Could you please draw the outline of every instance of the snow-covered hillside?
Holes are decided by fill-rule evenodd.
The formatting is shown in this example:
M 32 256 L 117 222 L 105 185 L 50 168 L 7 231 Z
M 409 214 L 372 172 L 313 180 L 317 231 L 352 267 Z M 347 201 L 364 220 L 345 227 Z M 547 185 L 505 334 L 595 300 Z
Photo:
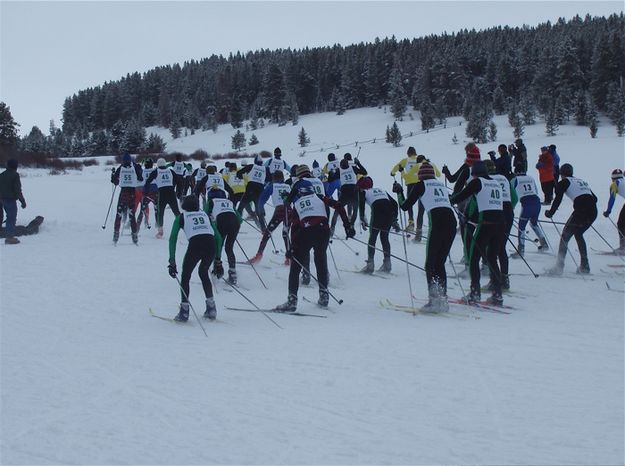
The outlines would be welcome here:
M 0 245 L 1 464 L 487 464 L 623 464 L 624 452 L 624 293 L 621 258 L 590 252 L 591 276 L 578 276 L 569 256 L 563 278 L 533 277 L 523 262 L 511 259 L 512 293 L 505 296 L 510 314 L 480 312 L 456 305 L 451 316 L 414 315 L 382 309 L 381 299 L 410 305 L 406 266 L 394 259 L 392 276 L 386 279 L 351 273 L 364 264 L 365 247 L 360 243 L 336 241 L 331 246 L 339 271 L 330 262 L 331 292 L 345 302 L 323 311 L 300 299 L 299 311 L 327 315 L 327 319 L 273 315 L 281 330 L 260 314 L 228 311 L 225 306 L 250 307 L 222 282 L 215 284 L 219 323 L 205 323 L 208 339 L 194 319 L 182 326 L 150 317 L 149 310 L 172 317 L 177 311 L 179 287 L 167 274 L 167 241 L 154 238 L 154 230 L 142 230 L 138 248 L 124 235 L 116 248 L 111 245 L 112 221 L 101 230 L 111 194 L 110 167 L 100 166 L 62 176 L 48 176 L 45 171 L 26 170 L 22 181 L 29 208 L 19 211 L 18 224 L 40 214 L 46 218 L 40 233 L 15 246 Z M 463 161 L 464 127 L 451 118 L 446 128 L 406 138 L 398 149 L 382 142 L 385 129 L 393 117 L 379 109 L 360 109 L 345 113 L 302 116 L 298 126 L 269 126 L 255 131 L 261 151 L 280 146 L 287 163 L 324 162 L 328 152 L 357 154 L 355 142 L 379 137 L 377 142 L 362 145 L 360 158 L 377 183 L 391 190 L 390 169 L 411 147 L 453 170 Z M 624 146 L 613 127 L 601 126 L 597 139 L 591 139 L 587 128 L 563 126 L 556 137 L 546 138 L 543 124 L 527 127 L 524 138 L 532 167 L 542 145 L 556 143 L 563 162 L 570 162 L 598 195 L 600 212 L 606 209 L 611 169 L 623 166 Z M 241 290 L 261 308 L 285 301 L 287 270 L 269 246 L 258 269 L 270 290 L 265 290 L 249 266 L 238 266 Z M 201 133 L 168 142 L 168 150 L 229 152 L 233 128 L 224 126 L 215 133 Z M 530 242 L 526 259 L 539 275 L 554 263 L 554 255 L 539 254 Z M 513 139 L 505 117 L 498 117 L 498 142 L 480 146 L 483 154 Z M 239 240 L 249 256 L 256 252 L 259 235 L 244 223 Z M 422 304 L 427 293 L 424 274 L 411 268 L 412 292 Z M 600 215 L 594 226 L 613 246 L 619 243 L 614 225 Z M 191 283 L 191 301 L 198 312 L 203 310 L 203 294 L 196 274 Z M 422 266 L 426 244 L 408 243 L 409 260 Z M 592 229 L 585 236 L 594 251 L 609 248 Z M 312 140 L 303 157 L 296 138 L 302 126 Z M 419 130 L 420 122 L 407 119 L 399 125 L 404 136 Z M 572 208 L 567 198 L 553 220 L 565 221 Z M 301 287 L 299 296 L 317 299 L 316 287 Z M 401 237 L 392 236 L 393 253 L 403 257 Z M 449 296 L 461 297 L 459 282 L 450 279 Z M 554 247 L 559 237 L 552 225 L 543 225 Z M 462 244 L 457 237 L 450 256 L 458 263 Z M 187 242 L 179 238 L 179 264 Z M 623 201 L 619 198 L 612 216 L 615 222 Z M 578 260 L 576 242 L 570 241 L 571 252 Z M 173 216 L 166 211 L 166 230 Z M 452 144 L 454 132 L 461 142 Z M 366 232 L 356 237 L 366 242 Z

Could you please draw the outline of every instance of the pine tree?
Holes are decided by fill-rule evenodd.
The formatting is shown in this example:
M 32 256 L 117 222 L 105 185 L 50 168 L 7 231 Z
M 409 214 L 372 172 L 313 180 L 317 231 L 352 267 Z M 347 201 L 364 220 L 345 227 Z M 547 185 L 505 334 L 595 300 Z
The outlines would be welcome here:
M 15 146 L 18 141 L 18 136 L 17 127 L 20 125 L 14 120 L 9 108 L 4 102 L 0 102 L 0 145 Z
M 249 143 L 247 143 L 251 146 L 256 145 L 260 142 L 259 141 L 255 134 L 252 134 L 249 140 Z
M 246 139 L 244 134 L 239 130 L 238 129 L 234 136 L 232 136 L 232 148 L 237 151 L 246 145 Z
M 608 104 L 608 115 L 613 124 L 616 126 L 618 136 L 622 138 L 625 133 L 625 87 L 612 84 L 609 89 L 607 98 Z
M 387 125 L 386 136 L 386 142 L 393 144 L 394 147 L 398 147 L 402 139 L 402 135 L 395 121 L 390 128 Z
M 133 119 L 126 125 L 120 146 L 120 152 L 126 153 L 138 153 L 144 148 L 146 141 L 146 132 L 144 128 L 140 126 L 137 120 Z
M 545 125 L 546 131 L 545 131 L 548 136 L 555 136 L 559 128 L 556 110 L 555 105 L 546 113 L 545 118 Z
M 523 121 L 524 125 L 528 126 L 535 124 L 536 120 L 535 121 L 536 115 L 536 111 L 533 103 L 529 97 L 525 96 L 521 98 L 519 105 L 519 110 L 522 116 Z
M 178 139 L 181 135 L 182 130 L 181 128 L 179 119 L 177 117 L 173 117 L 171 121 L 169 129 L 170 129 L 170 133 L 173 139 Z
M 492 103 L 495 114 L 500 115 L 505 112 L 505 99 L 503 91 L 499 85 L 498 85 L 493 92 L 493 103 Z
M 434 110 L 433 106 L 429 100 L 422 102 L 421 111 L 421 130 L 427 131 L 435 127 Z
M 495 123 L 491 120 L 489 124 L 488 135 L 488 139 L 492 142 L 496 141 L 497 139 L 497 128 Z
M 524 124 L 523 120 L 519 114 L 516 105 L 512 104 L 509 111 L 508 116 L 508 120 L 510 125 L 513 129 L 513 134 L 515 138 L 520 138 L 524 133 Z
M 305 130 L 303 126 L 298 135 L 298 143 L 301 147 L 305 147 L 310 143 L 310 139 L 309 139 Z
M 148 153 L 161 153 L 165 152 L 166 148 L 166 144 L 160 136 L 151 132 L 147 140 L 145 146 L 145 151 Z
M 394 67 L 389 80 L 389 100 L 393 115 L 396 119 L 401 121 L 406 111 L 407 107 L 406 103 L 407 99 L 402 80 L 402 74 L 399 66 L 394 66 Z
M 589 97 L 588 102 L 589 102 L 588 115 L 588 123 L 590 131 L 591 137 L 594 138 L 596 137 L 598 130 L 598 114 L 596 106 L 592 97 Z
M 465 132 L 467 136 L 477 143 L 484 143 L 488 142 L 488 128 L 491 120 L 492 112 L 487 109 L 481 109 L 473 107 L 471 113 L 470 113 Z
M 581 90 L 576 93 L 574 107 L 573 111 L 576 124 L 582 126 L 586 126 L 588 123 L 588 95 L 586 91 Z
M 230 108 L 230 113 L 229 117 L 231 126 L 236 129 L 242 127 L 243 117 L 243 105 L 240 97 L 241 96 L 237 95 L 232 98 Z
M 37 126 L 33 126 L 30 132 L 26 137 L 22 139 L 21 148 L 26 151 L 35 152 L 46 152 L 46 139 L 43 133 Z

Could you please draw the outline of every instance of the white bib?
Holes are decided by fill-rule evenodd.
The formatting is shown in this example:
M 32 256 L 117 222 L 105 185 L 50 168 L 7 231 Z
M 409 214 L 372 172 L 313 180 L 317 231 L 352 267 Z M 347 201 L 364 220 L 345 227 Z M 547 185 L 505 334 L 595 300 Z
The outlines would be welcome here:
M 619 179 L 621 180 L 616 180 L 617 186 L 617 192 L 621 197 L 625 198 L 625 183 L 624 179 Z
M 121 166 L 119 176 L 119 184 L 120 188 L 128 188 L 132 187 L 133 188 L 137 186 L 138 181 L 135 170 L 133 164 L 129 167 Z
M 325 195 L 325 192 L 323 184 L 318 178 L 304 178 L 304 180 L 308 181 L 311 183 L 316 194 L 323 196 Z
M 146 182 L 149 177 L 156 169 L 157 168 L 143 168 L 143 177 L 144 183 Z M 152 180 L 152 184 L 154 184 L 157 182 L 153 181 Z
M 339 169 L 340 165 L 340 162 L 336 160 L 335 160 L 327 163 L 326 168 L 329 174 Z
M 441 207 L 445 207 L 452 208 L 449 199 L 448 191 L 443 182 L 433 179 L 422 180 L 425 188 L 424 193 L 420 199 L 427 213 L 433 209 Z
M 570 183 L 570 184 L 565 193 L 569 198 L 573 201 L 578 197 L 585 194 L 591 194 L 591 190 L 587 182 L 577 178 L 573 177 L 567 177 Z
M 269 164 L 269 169 L 271 174 L 284 168 L 284 162 L 280 159 L 272 158 L 271 162 Z
M 275 208 L 284 204 L 284 200 L 290 192 L 290 186 L 284 183 L 274 183 L 273 186 L 272 197 L 272 201 L 274 208 Z
M 533 195 L 538 196 L 538 192 L 536 184 L 534 178 L 528 175 L 520 175 L 516 177 L 516 188 L 517 196 L 521 199 Z
M 314 194 L 299 198 L 295 203 L 295 208 L 299 216 L 300 220 L 310 217 L 323 217 L 327 218 L 326 208 L 324 202 L 320 199 Z
M 207 234 L 213 235 L 214 233 L 208 216 L 205 212 L 201 211 L 187 212 L 183 212 L 184 224 L 184 231 L 187 238 L 189 240 L 193 237 L 198 235 Z
M 314 178 L 318 178 L 318 179 L 322 177 L 322 172 L 320 168 L 318 167 L 312 169 L 312 174 Z
M 159 189 L 163 187 L 173 186 L 173 176 L 170 168 L 166 168 L 162 169 L 157 167 L 157 173 L 155 181 Z
M 405 172 L 410 172 L 417 164 L 418 163 L 415 156 L 415 158 L 408 158 L 406 159 L 406 163 L 404 169 Z
M 225 187 L 223 177 L 219 174 L 215 173 L 217 174 L 207 174 L 206 177 L 207 175 L 206 189 L 207 191 L 216 186 L 220 189 L 224 191 L 225 191 Z
M 196 173 L 195 178 L 196 182 L 198 182 L 204 178 L 207 174 L 206 169 L 204 168 L 198 168 Z
M 500 174 L 495 174 L 493 175 L 489 175 L 492 179 L 498 181 L 501 187 L 502 193 L 502 202 L 511 202 L 510 184 L 508 179 L 504 176 Z
M 264 184 L 265 182 L 266 171 L 264 166 L 261 166 L 254 164 L 252 168 L 249 173 L 249 181 Z
M 174 162 L 173 168 L 175 173 L 178 175 L 184 175 L 186 169 L 185 166 L 184 162 Z
M 234 206 L 232 201 L 228 199 L 219 198 L 215 198 L 212 200 L 213 204 L 211 214 L 211 216 L 215 221 L 219 215 L 225 213 L 229 212 L 234 213 Z
M 346 185 L 352 185 L 356 184 L 357 178 L 356 180 L 356 175 L 352 167 L 350 167 L 346 169 L 340 168 L 340 174 L 341 186 Z
M 389 199 L 388 194 L 383 189 L 375 188 L 368 189 L 364 191 L 366 204 L 370 206 L 376 201 L 383 199 Z
M 478 178 L 481 184 L 482 188 L 476 195 L 477 204 L 479 212 L 494 210 L 503 210 L 503 198 L 501 190 L 500 183 L 494 180 L 489 180 L 481 178 Z

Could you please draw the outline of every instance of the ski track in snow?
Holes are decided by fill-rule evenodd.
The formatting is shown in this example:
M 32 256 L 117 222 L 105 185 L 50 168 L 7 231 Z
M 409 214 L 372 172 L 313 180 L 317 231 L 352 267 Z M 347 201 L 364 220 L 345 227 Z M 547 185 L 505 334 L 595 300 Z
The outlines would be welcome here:
M 421 463 L 576 464 L 622 463 L 624 414 L 623 294 L 606 292 L 605 280 L 622 291 L 624 277 L 600 272 L 620 259 L 590 252 L 591 277 L 576 276 L 570 256 L 566 258 L 565 278 L 511 275 L 512 288 L 520 296 L 504 295 L 505 302 L 516 308 L 506 315 L 474 311 L 481 319 L 447 319 L 387 311 L 377 305 L 381 298 L 410 304 L 405 265 L 393 259 L 395 277 L 385 280 L 345 272 L 330 290 L 346 303 L 324 312 L 300 297 L 316 298 L 317 287 L 301 287 L 298 311 L 328 314 L 327 320 L 270 314 L 284 329 L 278 329 L 260 314 L 226 311 L 225 306 L 250 307 L 242 297 L 219 284 L 215 295 L 220 319 L 230 325 L 204 322 L 207 339 L 192 316 L 191 325 L 174 324 L 150 317 L 149 308 L 163 317 L 176 314 L 179 297 L 177 283 L 167 275 L 167 241 L 154 239 L 155 229 L 141 231 L 139 248 L 125 234 L 113 248 L 111 218 L 104 232 L 101 228 L 110 196 L 109 167 L 103 165 L 62 176 L 41 176 L 42 171 L 26 170 L 23 183 L 29 209 L 19 211 L 18 224 L 40 214 L 46 218 L 40 233 L 16 247 L 1 246 L 1 463 L 8 464 L 409 464 Z M 555 142 L 563 162 L 570 161 L 599 197 L 599 213 L 605 209 L 610 171 L 622 164 L 623 144 L 612 128 L 601 127 L 598 139 L 591 140 L 586 129 L 563 125 L 555 138 L 544 138 L 542 125 L 526 127 L 529 164 L 534 165 L 540 145 Z M 405 146 L 394 149 L 383 143 L 363 147 L 360 158 L 377 183 L 392 184 L 388 172 L 411 144 L 441 167 L 445 161 L 453 171 L 461 162 L 462 146 L 450 144 L 454 131 L 461 139 L 465 130 L 451 125 L 445 130 L 404 140 Z M 350 111 L 343 117 L 312 115 L 299 118 L 313 140 L 318 134 L 341 143 L 381 132 L 391 117 L 376 109 Z M 261 309 L 285 301 L 288 268 L 272 263 L 271 243 L 258 269 L 270 290 L 263 289 L 250 266 L 236 267 L 243 290 Z M 269 127 L 255 132 L 266 149 L 279 144 L 288 163 L 312 162 L 313 156 L 296 157 L 296 128 Z M 340 269 L 364 265 L 365 246 L 351 241 L 358 257 L 337 240 L 331 245 Z M 525 257 L 539 275 L 553 264 L 555 257 L 531 253 Z M 239 240 L 250 257 L 255 252 L 259 239 L 245 223 Z M 600 213 L 594 227 L 614 245 L 617 241 L 615 229 Z M 204 311 L 202 290 L 195 272 L 191 285 L 191 300 L 200 316 Z M 414 295 L 426 296 L 425 275 L 411 268 Z M 408 242 L 409 260 L 422 266 L 425 247 Z M 229 140 L 230 131 L 206 134 L 204 147 Z M 500 141 L 512 141 L 504 116 L 497 120 Z M 592 230 L 586 233 L 588 245 L 603 250 L 608 248 Z M 567 198 L 553 219 L 564 222 L 572 208 Z M 522 261 L 510 259 L 511 273 L 529 273 Z M 394 254 L 403 256 L 401 237 L 390 235 Z M 543 224 L 551 244 L 557 247 L 558 237 L 552 225 Z M 177 258 L 180 265 L 187 243 L 180 235 Z M 451 252 L 455 261 L 462 256 L 459 236 Z M 457 281 L 450 280 L 450 296 L 461 297 Z M 619 198 L 612 215 L 614 220 L 623 202 Z M 481 146 L 483 155 L 496 143 Z M 166 211 L 166 231 L 173 217 Z M 185 142 L 175 141 L 168 149 L 173 150 Z M 330 277 L 337 275 L 329 258 Z M 575 240 L 569 244 L 577 261 Z

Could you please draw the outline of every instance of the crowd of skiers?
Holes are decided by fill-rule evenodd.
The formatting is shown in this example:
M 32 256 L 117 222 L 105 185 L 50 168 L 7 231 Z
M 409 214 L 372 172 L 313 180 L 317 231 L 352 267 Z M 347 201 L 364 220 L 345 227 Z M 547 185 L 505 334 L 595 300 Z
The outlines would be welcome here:
M 299 283 L 310 283 L 311 250 L 319 289 L 318 305 L 327 308 L 329 301 L 328 247 L 340 216 L 346 239 L 353 238 L 359 216 L 361 229 L 369 233 L 366 264 L 361 273 L 375 273 L 375 251 L 382 251 L 381 273 L 391 272 L 390 233 L 411 236 L 418 242 L 423 240 L 423 223 L 426 213 L 428 220 L 425 269 L 429 300 L 422 312 L 443 312 L 448 310 L 446 262 L 459 228 L 464 254 L 464 262 L 471 281 L 470 290 L 465 300 L 468 304 L 481 303 L 481 262 L 489 276 L 487 305 L 503 305 L 503 292 L 510 288 L 507 246 L 510 242 L 515 250 L 513 257 L 524 257 L 528 222 L 536 235 L 539 250 L 546 251 L 549 247 L 539 222 L 541 205 L 550 206 L 543 215 L 550 219 L 557 210 L 565 194 L 573 203 L 573 212 L 563 227 L 555 265 L 547 273 L 562 275 L 569 240 L 574 236 L 580 252 L 579 274 L 591 272 L 583 234 L 597 218 L 597 199 L 587 182 L 575 176 L 572 164 L 561 164 L 555 145 L 542 147 L 536 166 L 543 195 L 541 200 L 535 179 L 528 171 L 527 151 L 520 138 L 513 145 L 500 145 L 484 159 L 475 143 L 466 144 L 464 161 L 453 174 L 445 164 L 441 170 L 410 146 L 406 156 L 391 168 L 393 196 L 377 185 L 358 158 L 346 153 L 341 160 L 331 153 L 323 167 L 315 160 L 311 167 L 303 164 L 291 166 L 284 161 L 279 147 L 266 162 L 260 156 L 240 167 L 229 161 L 220 171 L 213 162 L 202 162 L 196 170 L 177 157 L 174 162 L 146 159 L 141 167 L 126 153 L 121 165 L 112 172 L 111 182 L 120 187 L 113 241 L 118 242 L 123 218 L 128 217 L 132 239 L 136 244 L 141 223 L 151 229 L 149 208 L 152 203 L 158 239 L 163 237 L 163 219 L 168 205 L 175 216 L 169 240 L 169 274 L 178 280 L 176 248 L 179 231 L 183 230 L 189 242 L 180 273 L 181 306 L 175 320 L 186 321 L 189 316 L 189 282 L 192 271 L 198 266 L 206 300 L 205 318 L 216 319 L 216 310 L 209 272 L 237 286 L 236 261 L 234 250 L 241 223 L 245 221 L 259 232 L 260 240 L 257 253 L 246 262 L 253 265 L 260 261 L 273 233 L 281 224 L 286 266 L 290 266 L 286 303 L 276 306 L 275 311 L 293 312 L 297 309 Z M 612 174 L 609 203 L 603 216 L 609 217 L 617 194 L 625 198 L 625 184 L 622 170 L 616 169 Z M 620 251 L 625 252 L 625 206 L 619 216 Z M 221 257 L 222 247 L 226 253 L 228 266 L 227 279 Z M 270 202 L 273 209 L 272 217 L 266 222 L 265 206 Z M 517 222 L 514 212 L 517 203 L 521 206 Z M 405 225 L 400 211 L 407 211 L 408 219 Z M 379 236 L 382 249 L 376 246 Z M 369 205 L 369 221 L 365 215 Z

